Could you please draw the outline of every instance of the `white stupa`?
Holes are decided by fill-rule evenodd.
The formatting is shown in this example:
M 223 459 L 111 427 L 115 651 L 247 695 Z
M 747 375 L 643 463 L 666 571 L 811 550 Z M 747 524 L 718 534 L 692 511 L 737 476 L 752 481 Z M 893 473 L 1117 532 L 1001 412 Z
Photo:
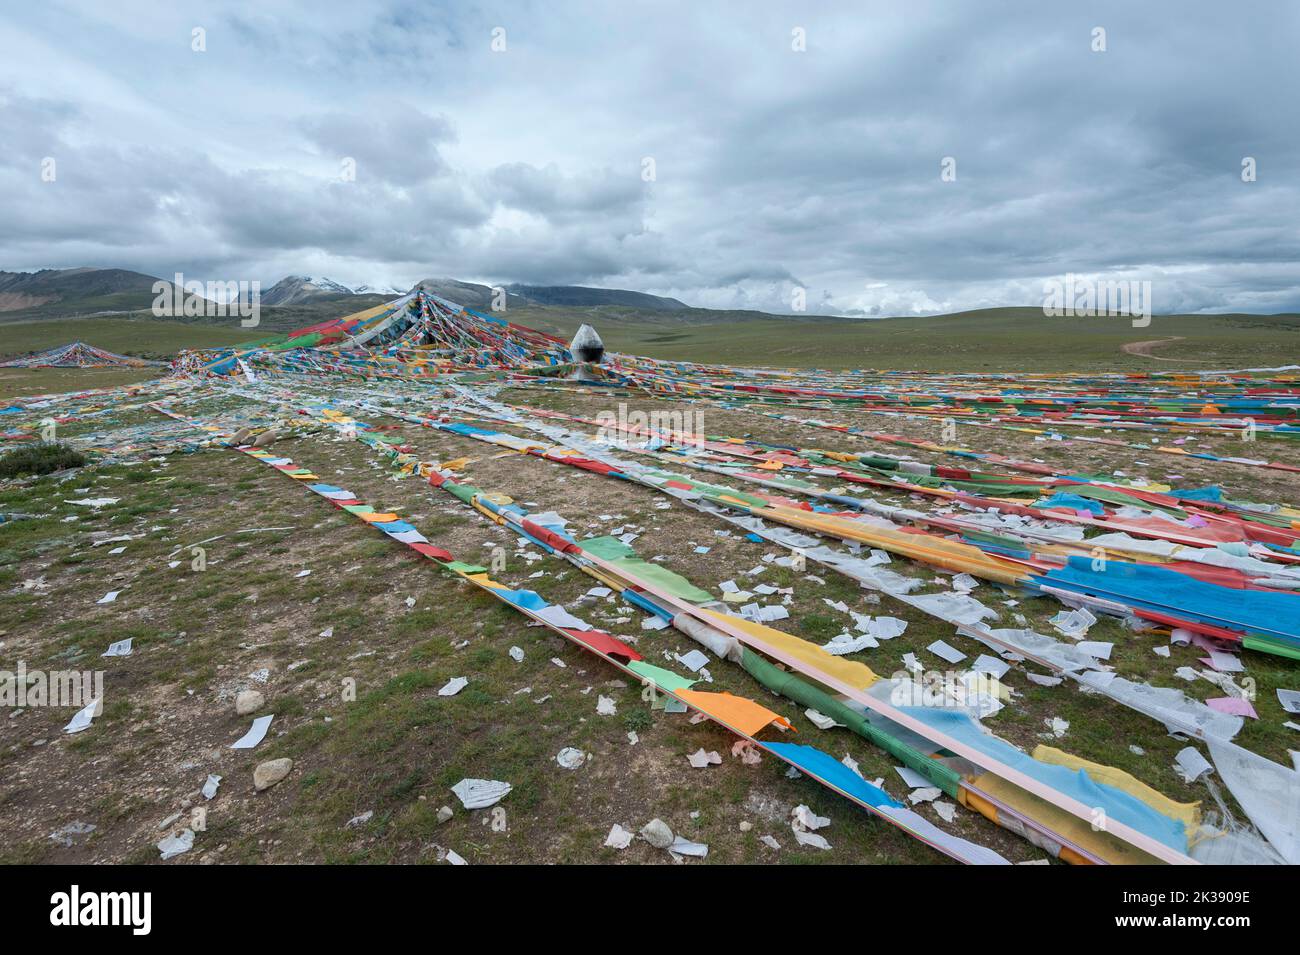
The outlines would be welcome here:
M 573 376 L 574 380 L 592 380 L 591 367 L 600 363 L 604 354 L 603 343 L 594 328 L 588 324 L 583 324 L 576 332 L 569 349 L 574 358 L 576 366 Z

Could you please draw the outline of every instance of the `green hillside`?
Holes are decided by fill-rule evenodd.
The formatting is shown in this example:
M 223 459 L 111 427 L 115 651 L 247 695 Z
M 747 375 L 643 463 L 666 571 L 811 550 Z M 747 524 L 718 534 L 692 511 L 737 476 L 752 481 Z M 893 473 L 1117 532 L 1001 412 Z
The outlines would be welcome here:
M 875 320 L 776 317 L 753 313 L 715 313 L 697 310 L 672 316 L 628 310 L 536 308 L 510 309 L 509 320 L 571 335 L 583 321 L 593 323 L 609 349 L 661 358 L 757 365 L 955 371 L 1152 370 L 1185 367 L 1222 368 L 1300 363 L 1300 315 L 1238 315 L 1154 316 L 1146 328 L 1134 328 L 1126 318 L 1047 318 L 1036 308 L 991 309 L 940 316 Z M 1154 358 L 1123 351 L 1125 344 L 1170 340 L 1149 348 Z

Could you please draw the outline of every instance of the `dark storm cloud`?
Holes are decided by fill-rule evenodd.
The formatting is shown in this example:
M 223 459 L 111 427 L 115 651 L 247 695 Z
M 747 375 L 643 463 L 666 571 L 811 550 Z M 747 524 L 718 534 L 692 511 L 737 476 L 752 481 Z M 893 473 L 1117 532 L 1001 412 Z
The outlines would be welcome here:
M 1296 9 L 1286 4 L 1235 7 L 1204 2 L 1098 3 L 1083 9 L 1031 1 L 977 4 L 484 4 L 264 2 L 229 14 L 218 4 L 86 3 L 36 4 L 0 23 L 1 269 L 91 264 L 273 281 L 289 271 L 400 286 L 432 274 L 493 281 L 622 285 L 674 295 L 694 304 L 789 311 L 797 288 L 813 310 L 882 315 L 1041 302 L 1044 279 L 1066 273 L 1153 281 L 1156 310 L 1300 310 L 1300 135 L 1294 122 Z M 1257 162 L 1258 182 L 1241 181 L 1243 157 Z M 56 181 L 41 179 L 44 158 L 57 160 Z M 955 160 L 956 180 L 940 180 L 943 158 Z M 1092 50 L 1095 27 L 1105 28 L 1105 52 Z M 193 50 L 194 30 L 202 29 L 206 50 Z M 799 29 L 807 50 L 791 49 Z

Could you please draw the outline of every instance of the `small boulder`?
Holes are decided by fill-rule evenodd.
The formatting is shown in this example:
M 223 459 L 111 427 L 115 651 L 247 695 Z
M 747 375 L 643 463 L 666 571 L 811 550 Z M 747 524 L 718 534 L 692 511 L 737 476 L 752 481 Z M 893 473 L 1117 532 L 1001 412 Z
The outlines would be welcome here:
M 256 791 L 263 791 L 273 786 L 287 777 L 293 766 L 293 761 L 288 758 L 279 758 L 260 763 L 254 770 L 254 784 Z
M 257 712 L 265 705 L 265 697 L 261 692 L 254 690 L 246 690 L 239 693 L 236 698 L 236 711 L 238 715 L 247 715 Z

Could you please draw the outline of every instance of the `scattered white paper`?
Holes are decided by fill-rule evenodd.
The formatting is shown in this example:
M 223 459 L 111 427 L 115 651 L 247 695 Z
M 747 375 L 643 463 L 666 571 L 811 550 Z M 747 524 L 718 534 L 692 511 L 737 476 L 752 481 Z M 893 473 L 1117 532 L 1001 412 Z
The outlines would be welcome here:
M 91 725 L 94 716 L 98 715 L 102 710 L 102 701 L 97 699 L 92 701 L 76 713 L 68 724 L 64 727 L 64 731 L 71 734 L 79 732 L 87 728 Z
M 1189 746 L 1179 751 L 1175 759 L 1175 767 L 1182 776 L 1185 782 L 1190 784 L 1195 781 L 1202 775 L 1212 770 L 1213 766 L 1195 747 Z
M 697 649 L 693 649 L 683 655 L 676 655 L 675 659 L 692 672 L 698 672 L 710 662 L 708 657 L 704 653 Z
M 720 765 L 722 761 L 720 754 L 715 751 L 707 752 L 701 747 L 697 752 L 688 755 L 688 762 L 694 768 L 704 768 L 710 765 Z
M 201 792 L 206 800 L 210 800 L 214 798 L 217 793 L 219 785 L 223 777 L 215 774 L 210 774 L 202 787 Z
M 1007 673 L 1011 665 L 1005 661 L 982 653 L 975 661 L 971 668 L 976 672 L 989 674 L 999 679 Z
M 506 782 L 473 778 L 465 778 L 450 789 L 460 800 L 464 808 L 468 810 L 487 808 L 497 803 L 512 790 L 512 785 Z
M 623 828 L 620 824 L 615 824 L 610 831 L 603 845 L 618 850 L 626 849 L 630 844 L 634 834 Z
M 895 770 L 903 780 L 908 787 L 913 789 L 920 788 L 927 788 L 932 786 L 931 781 L 921 774 L 907 767 L 901 766 L 896 766 Z
M 824 850 L 829 850 L 832 848 L 825 838 L 813 832 L 809 832 L 794 828 L 793 833 L 797 843 L 803 846 L 809 846 Z
M 571 747 L 566 747 L 557 754 L 556 761 L 563 768 L 571 770 L 581 767 L 586 762 L 586 756 L 584 752 L 578 749 Z
M 811 708 L 805 709 L 805 716 L 816 726 L 822 730 L 829 730 L 836 727 L 844 726 L 833 719 Z
M 564 629 L 570 629 L 584 632 L 593 629 L 590 625 L 570 613 L 563 607 L 556 605 L 551 605 L 533 612 L 540 618 L 551 625 Z
M 161 860 L 165 861 L 189 851 L 193 846 L 195 834 L 192 829 L 187 828 L 176 836 L 168 836 L 156 844 L 161 854 Z
M 966 655 L 951 646 L 942 640 L 938 640 L 928 646 L 926 649 L 948 662 L 954 664 L 966 659 Z
M 458 694 L 464 687 L 468 685 L 468 679 L 464 677 L 451 678 L 438 692 L 438 696 L 449 697 Z
M 674 837 L 674 842 L 668 847 L 668 851 L 675 855 L 702 858 L 706 857 L 708 853 L 708 847 L 704 844 L 690 841 L 679 835 Z
M 829 818 L 817 816 L 807 805 L 799 804 L 792 812 L 792 827 L 796 830 L 811 831 L 826 827 L 830 824 Z
M 250 749 L 256 747 L 265 737 L 274 715 L 268 715 L 256 718 L 247 733 L 229 747 L 236 749 Z

